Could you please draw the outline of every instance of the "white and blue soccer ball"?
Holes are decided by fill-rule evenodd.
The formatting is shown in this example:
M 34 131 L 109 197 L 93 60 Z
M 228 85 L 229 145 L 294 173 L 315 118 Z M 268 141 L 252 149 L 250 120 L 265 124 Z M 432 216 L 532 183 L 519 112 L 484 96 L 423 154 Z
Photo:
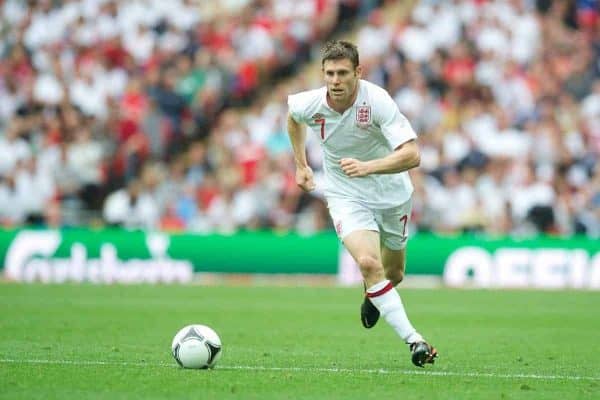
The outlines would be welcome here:
M 222 350 L 222 346 L 220 338 L 214 330 L 207 326 L 198 324 L 186 326 L 177 332 L 172 342 L 172 355 L 180 366 L 184 368 L 201 369 L 213 368 L 221 356 Z

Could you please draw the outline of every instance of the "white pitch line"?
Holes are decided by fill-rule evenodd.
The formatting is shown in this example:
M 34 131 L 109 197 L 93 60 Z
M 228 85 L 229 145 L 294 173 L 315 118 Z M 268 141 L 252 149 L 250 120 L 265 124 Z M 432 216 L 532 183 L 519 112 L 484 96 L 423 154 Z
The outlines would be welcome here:
M 437 371 L 423 370 L 400 370 L 378 369 L 357 369 L 335 368 L 310 368 L 288 367 L 263 367 L 259 366 L 255 367 L 247 366 L 219 366 L 218 369 L 244 370 L 279 371 L 302 372 L 308 372 L 312 371 L 334 373 L 352 373 L 385 374 L 417 375 L 430 376 L 455 377 L 489 378 L 510 379 L 527 379 L 550 380 L 583 380 L 600 381 L 600 377 L 588 376 L 550 375 L 528 374 L 504 374 L 488 373 L 466 372 Z
M 452 377 L 485 378 L 500 379 L 525 379 L 550 380 L 600 381 L 600 376 L 547 375 L 533 374 L 507 374 L 468 372 L 435 371 L 429 370 L 405 370 L 371 369 L 327 368 L 275 367 L 253 366 L 220 365 L 215 369 L 220 370 L 236 370 L 286 372 L 307 372 L 340 373 L 389 374 Z M 48 364 L 52 365 L 105 366 L 161 367 L 180 368 L 175 363 L 147 362 L 127 362 L 107 361 L 73 360 L 15 359 L 0 359 L 0 364 Z

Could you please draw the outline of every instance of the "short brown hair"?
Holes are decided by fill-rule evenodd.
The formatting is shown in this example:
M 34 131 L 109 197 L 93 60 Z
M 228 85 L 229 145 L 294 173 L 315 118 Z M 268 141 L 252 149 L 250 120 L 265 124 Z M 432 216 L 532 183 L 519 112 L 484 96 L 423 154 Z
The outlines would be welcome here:
M 322 67 L 326 60 L 332 60 L 349 59 L 352 63 L 353 67 L 356 68 L 359 64 L 359 57 L 357 48 L 354 44 L 347 41 L 339 40 L 334 40 L 326 43 L 322 51 Z

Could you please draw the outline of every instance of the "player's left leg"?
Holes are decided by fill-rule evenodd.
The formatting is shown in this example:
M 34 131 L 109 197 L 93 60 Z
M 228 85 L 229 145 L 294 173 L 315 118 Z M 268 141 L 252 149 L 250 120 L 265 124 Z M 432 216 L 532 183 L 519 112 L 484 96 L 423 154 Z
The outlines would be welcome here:
M 404 264 L 402 256 L 404 255 L 404 249 L 393 250 L 386 246 L 386 241 L 382 242 L 382 262 L 384 266 L 385 275 L 398 299 L 394 312 L 395 328 L 399 335 L 404 339 L 407 344 L 423 341 L 422 337 L 413 326 L 409 320 L 402 301 L 398 292 L 395 286 L 402 280 L 404 271 Z
M 395 250 L 390 249 L 383 243 L 381 248 L 382 256 L 382 261 L 386 277 L 395 286 L 403 280 L 404 276 L 406 257 L 406 248 Z M 436 349 L 424 340 L 422 336 L 415 330 L 412 337 L 414 341 L 407 341 L 411 352 L 411 359 L 414 365 L 422 367 L 427 363 L 433 364 L 438 354 Z M 414 329 L 405 313 L 406 319 L 406 325 Z
M 393 287 L 397 286 L 402 280 L 404 276 L 404 267 L 405 253 L 404 249 L 398 251 L 394 251 L 387 248 L 382 244 L 381 251 L 381 256 L 386 279 L 387 279 L 392 283 Z M 372 328 L 378 322 L 380 315 L 379 310 L 375 307 L 366 295 L 361 306 L 361 321 L 365 328 Z M 367 291 L 367 286 L 365 282 L 364 287 L 365 295 Z
M 406 256 L 406 249 L 402 248 L 398 250 L 394 250 L 390 249 L 383 244 L 382 245 L 381 250 L 382 262 L 384 267 L 385 273 L 386 278 L 392 282 L 395 287 L 402 281 L 404 277 Z
M 377 216 L 378 224 L 381 232 L 381 256 L 386 278 L 395 286 L 404 279 L 406 260 L 406 246 L 408 239 L 408 234 L 407 225 L 411 210 L 411 200 L 402 205 L 393 209 L 381 211 Z M 408 343 L 412 356 L 412 362 L 417 366 L 422 367 L 427 363 L 433 363 L 437 355 L 437 350 L 425 341 L 421 335 L 412 325 L 407 315 L 402 301 L 400 300 L 401 309 L 396 312 L 396 317 L 398 325 L 406 335 L 410 332 L 405 338 L 406 343 Z
M 377 222 L 380 229 L 381 249 L 381 257 L 386 276 L 396 287 L 404 278 L 406 259 L 406 245 L 408 241 L 408 224 L 410 217 L 412 206 L 410 199 L 403 204 L 397 207 L 385 210 L 380 210 L 376 215 Z

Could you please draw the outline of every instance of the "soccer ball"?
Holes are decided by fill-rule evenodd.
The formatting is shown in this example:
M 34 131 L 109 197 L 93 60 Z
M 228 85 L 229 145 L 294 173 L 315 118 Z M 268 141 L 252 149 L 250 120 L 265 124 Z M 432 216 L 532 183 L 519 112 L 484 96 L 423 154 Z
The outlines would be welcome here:
M 173 356 L 179 365 L 184 368 L 201 369 L 213 368 L 220 357 L 222 352 L 221 340 L 215 331 L 209 327 L 204 325 L 195 324 L 186 326 L 177 332 L 172 342 L 172 352 Z

